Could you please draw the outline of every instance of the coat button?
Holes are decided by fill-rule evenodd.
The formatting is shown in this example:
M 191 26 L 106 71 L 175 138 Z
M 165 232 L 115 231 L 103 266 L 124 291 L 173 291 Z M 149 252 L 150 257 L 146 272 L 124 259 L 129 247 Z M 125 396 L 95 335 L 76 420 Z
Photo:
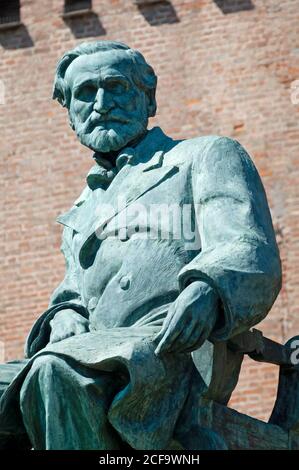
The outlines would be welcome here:
M 92 311 L 95 310 L 96 307 L 98 302 L 98 298 L 97 297 L 93 297 L 89 300 L 88 305 L 88 310 Z
M 130 284 L 130 278 L 126 275 L 122 277 L 119 282 L 121 289 L 126 290 L 129 288 Z

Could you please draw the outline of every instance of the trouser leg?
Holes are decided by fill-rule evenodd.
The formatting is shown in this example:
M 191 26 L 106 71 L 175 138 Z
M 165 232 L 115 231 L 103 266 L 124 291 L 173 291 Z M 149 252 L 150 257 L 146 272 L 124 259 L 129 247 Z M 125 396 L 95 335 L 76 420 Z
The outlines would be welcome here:
M 48 354 L 36 358 L 22 386 L 20 394 L 20 404 L 25 426 L 34 449 L 86 449 L 109 450 L 120 448 L 121 441 L 107 419 L 107 412 L 114 396 L 121 388 L 120 381 L 111 374 L 94 370 L 54 355 Z

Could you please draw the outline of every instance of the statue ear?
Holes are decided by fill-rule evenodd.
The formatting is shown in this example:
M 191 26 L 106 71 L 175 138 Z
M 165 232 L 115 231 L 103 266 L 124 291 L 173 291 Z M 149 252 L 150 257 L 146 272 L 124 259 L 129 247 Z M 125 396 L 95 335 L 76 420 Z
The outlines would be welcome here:
M 148 100 L 148 117 L 154 117 L 156 113 L 156 109 L 157 107 L 155 95 L 156 91 L 155 87 L 154 89 L 150 89 L 148 93 L 147 92 Z

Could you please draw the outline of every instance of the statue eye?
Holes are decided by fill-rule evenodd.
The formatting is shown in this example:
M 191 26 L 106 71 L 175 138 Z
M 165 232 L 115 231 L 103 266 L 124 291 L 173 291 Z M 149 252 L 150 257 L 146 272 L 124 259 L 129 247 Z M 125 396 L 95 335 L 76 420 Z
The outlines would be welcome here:
M 96 87 L 90 84 L 86 84 L 76 89 L 74 94 L 77 100 L 78 99 L 79 100 L 88 102 L 93 100 L 97 92 L 97 91 Z
M 105 84 L 105 86 L 106 90 L 111 91 L 111 92 L 120 94 L 125 92 L 128 90 L 128 86 L 127 82 L 116 79 L 115 80 L 111 79 L 113 80 L 108 80 Z

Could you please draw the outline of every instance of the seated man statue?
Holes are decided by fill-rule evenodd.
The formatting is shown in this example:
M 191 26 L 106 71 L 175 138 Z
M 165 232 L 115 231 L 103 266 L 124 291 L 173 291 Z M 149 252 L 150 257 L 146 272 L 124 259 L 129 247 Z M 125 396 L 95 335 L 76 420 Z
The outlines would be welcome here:
M 68 110 L 70 124 L 81 143 L 93 151 L 94 164 L 87 176 L 87 186 L 68 212 L 57 219 L 64 226 L 62 248 L 66 262 L 65 278 L 52 295 L 49 308 L 35 323 L 27 339 L 25 359 L 2 395 L 0 403 L 0 436 L 27 435 L 33 449 L 89 449 L 108 450 L 126 448 L 143 449 L 200 448 L 225 448 L 225 444 L 218 435 L 199 426 L 196 437 L 198 444 L 188 444 L 188 420 L 183 421 L 190 391 L 196 382 L 198 397 L 205 390 L 205 384 L 193 360 L 195 350 L 198 363 L 207 361 L 207 349 L 201 356 L 200 351 L 207 341 L 216 344 L 245 331 L 262 320 L 272 307 L 281 287 L 281 265 L 265 191 L 255 167 L 242 145 L 227 137 L 203 136 L 185 140 L 175 140 L 165 135 L 158 126 L 148 130 L 148 121 L 156 112 L 156 74 L 140 53 L 118 41 L 84 42 L 63 55 L 57 66 L 53 98 Z M 194 407 L 189 413 L 198 413 Z

